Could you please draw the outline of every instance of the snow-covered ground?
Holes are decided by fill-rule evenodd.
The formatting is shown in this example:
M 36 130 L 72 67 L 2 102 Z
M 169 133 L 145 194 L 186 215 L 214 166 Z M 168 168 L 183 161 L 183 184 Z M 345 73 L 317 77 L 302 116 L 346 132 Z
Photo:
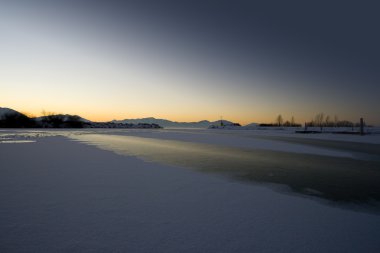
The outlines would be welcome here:
M 307 162 L 317 160 L 348 164 L 378 164 L 374 161 L 362 161 L 353 154 L 368 151 L 373 156 L 377 156 L 378 136 L 342 136 L 346 144 L 358 143 L 357 150 L 347 149 L 339 142 L 316 146 L 312 138 L 334 140 L 329 134 L 312 137 L 310 142 L 299 143 L 273 137 L 302 138 L 289 133 L 280 133 L 249 131 L 205 130 L 73 130 L 49 131 L 33 130 L 1 130 L 0 138 L 0 252 L 316 252 L 380 252 L 380 216 L 378 211 L 367 212 L 360 209 L 350 209 L 295 195 L 284 194 L 262 184 L 249 184 L 226 177 L 222 177 L 152 160 L 144 161 L 144 152 L 151 152 L 147 147 L 163 145 L 162 152 L 180 147 L 183 154 L 189 146 L 198 150 L 190 150 L 193 156 L 197 156 L 209 147 L 215 153 L 231 150 L 233 154 L 238 151 L 273 155 L 273 160 L 286 158 L 288 153 Z M 115 143 L 107 144 L 108 136 L 126 143 L 146 141 L 145 146 L 135 154 L 125 147 L 126 153 L 120 151 Z M 13 140 L 27 140 L 36 142 L 13 143 Z M 371 167 L 371 173 L 379 173 Z

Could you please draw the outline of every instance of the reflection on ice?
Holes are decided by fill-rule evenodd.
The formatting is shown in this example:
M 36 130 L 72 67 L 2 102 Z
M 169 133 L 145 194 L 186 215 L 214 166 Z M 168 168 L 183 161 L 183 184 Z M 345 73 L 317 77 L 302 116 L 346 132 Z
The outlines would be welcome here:
M 353 203 L 367 206 L 380 213 L 379 203 L 380 199 L 380 180 L 379 161 L 365 161 L 346 158 L 272 151 L 268 150 L 235 148 L 215 145 L 169 140 L 128 136 L 97 134 L 71 136 L 77 140 L 96 146 L 102 149 L 113 151 L 119 154 L 137 156 L 147 161 L 190 168 L 209 173 L 214 173 L 247 182 L 266 183 L 288 186 L 292 191 L 309 196 L 313 196 L 344 204 Z
M 350 142 L 304 139 L 303 138 L 270 136 L 257 136 L 257 133 L 233 133 L 220 131 L 211 133 L 206 131 L 185 130 L 177 131 L 166 130 L 144 131 L 101 129 L 91 129 L 73 130 L 64 129 L 60 130 L 14 130 L 0 131 L 0 144 L 33 142 L 42 137 L 63 136 L 89 144 L 124 155 L 136 156 L 146 161 L 188 168 L 246 182 L 285 186 L 276 189 L 295 192 L 304 196 L 312 196 L 327 200 L 331 203 L 357 206 L 380 213 L 380 149 L 378 144 L 363 143 L 360 145 Z M 297 153 L 287 148 L 289 142 L 304 145 L 305 148 L 309 147 L 309 151 L 316 147 L 339 152 L 349 152 L 350 157 L 329 156 L 328 152 L 310 153 Z M 257 141 L 260 137 L 270 139 L 277 149 L 271 150 L 261 146 L 262 142 Z M 282 142 L 282 149 L 278 148 Z
M 35 140 L 0 140 L 0 143 L 31 143 L 36 142 Z

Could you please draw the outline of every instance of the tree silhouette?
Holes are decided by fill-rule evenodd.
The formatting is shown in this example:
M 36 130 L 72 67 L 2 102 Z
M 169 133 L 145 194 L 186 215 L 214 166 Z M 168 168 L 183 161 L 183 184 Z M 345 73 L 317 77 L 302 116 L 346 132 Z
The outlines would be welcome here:
M 290 123 L 292 127 L 295 126 L 295 120 L 293 115 L 291 118 L 291 122 Z
M 316 115 L 314 121 L 316 126 L 319 126 L 321 131 L 323 130 L 323 123 L 324 117 L 324 113 L 320 113 Z
M 283 124 L 283 118 L 281 114 L 279 114 L 276 119 L 276 122 L 278 126 L 282 126 Z
M 330 126 L 330 117 L 328 114 L 325 118 L 325 126 L 328 127 Z

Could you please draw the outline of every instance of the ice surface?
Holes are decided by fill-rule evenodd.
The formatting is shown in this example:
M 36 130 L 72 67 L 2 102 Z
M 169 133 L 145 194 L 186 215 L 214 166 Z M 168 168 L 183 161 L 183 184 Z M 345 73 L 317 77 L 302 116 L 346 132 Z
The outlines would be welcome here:
M 122 156 L 87 145 L 71 141 L 63 137 L 38 138 L 36 143 L 12 144 L 0 144 L 0 252 L 380 252 L 380 216 L 323 205 L 313 200 L 280 194 L 264 187 L 245 184 L 175 167 L 145 162 L 136 158 Z

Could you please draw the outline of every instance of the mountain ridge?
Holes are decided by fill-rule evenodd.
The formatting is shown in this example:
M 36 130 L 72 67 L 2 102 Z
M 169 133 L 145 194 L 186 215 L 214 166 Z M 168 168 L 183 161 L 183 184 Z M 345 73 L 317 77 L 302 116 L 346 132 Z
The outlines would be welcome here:
M 126 119 L 122 120 L 114 120 L 110 122 L 119 123 L 134 123 L 132 124 L 142 123 L 157 124 L 163 127 L 170 127 L 174 128 L 177 127 L 198 128 L 207 128 L 211 125 L 215 125 L 220 124 L 221 120 L 213 121 L 204 120 L 192 122 L 184 122 L 172 121 L 170 120 L 151 117 L 147 117 L 145 118 Z M 222 120 L 224 125 L 225 124 L 232 124 L 232 121 Z
M 19 112 L 10 108 L 4 107 L 0 107 L 0 119 L 2 119 L 5 115 L 14 114 L 19 114 L 17 115 L 23 114 Z
M 78 115 L 62 114 L 54 114 L 54 116 L 58 116 L 64 118 L 73 117 L 71 116 L 78 117 L 79 119 L 79 120 L 85 123 L 91 123 L 92 121 L 86 119 Z M 50 116 L 48 115 L 46 116 L 34 117 L 33 119 L 37 120 L 38 121 L 42 121 Z
M 146 117 L 144 118 L 127 119 L 119 120 L 113 120 L 108 122 L 112 123 L 135 124 L 143 123 L 152 124 L 156 124 L 166 128 L 207 128 L 211 126 L 211 125 L 215 125 L 219 126 L 222 121 L 224 125 L 228 125 L 234 123 L 228 120 L 218 120 L 214 121 L 204 120 L 188 122 L 172 121 L 171 120 L 152 117 Z M 4 107 L 0 107 L 0 119 L 6 115 L 10 114 L 25 115 L 10 108 Z M 62 114 L 54 114 L 54 116 L 60 116 L 63 118 L 67 118 L 71 116 L 78 117 L 82 122 L 87 123 L 96 123 L 98 122 L 88 120 L 78 115 Z M 52 115 L 48 115 L 46 116 L 35 117 L 31 118 L 39 122 L 43 121 L 43 120 Z

